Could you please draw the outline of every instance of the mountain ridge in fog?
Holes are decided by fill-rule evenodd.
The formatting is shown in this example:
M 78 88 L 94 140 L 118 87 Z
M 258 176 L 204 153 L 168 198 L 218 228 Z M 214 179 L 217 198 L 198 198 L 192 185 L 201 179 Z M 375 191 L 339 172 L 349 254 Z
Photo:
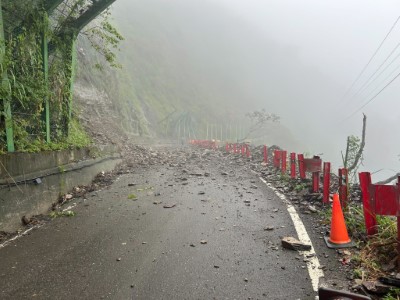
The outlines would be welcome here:
M 323 80 L 319 71 L 306 66 L 296 54 L 296 49 L 287 45 L 281 45 L 267 38 L 253 26 L 237 17 L 215 2 L 207 1 L 185 1 L 181 0 L 165 1 L 160 0 L 138 1 L 119 0 L 114 6 L 113 13 L 116 24 L 126 39 L 121 48 L 120 59 L 133 90 L 133 95 L 147 113 L 150 122 L 155 122 L 177 108 L 192 112 L 199 118 L 210 123 L 243 121 L 245 113 L 263 108 L 270 112 L 274 112 L 282 117 L 282 122 L 290 128 L 294 126 L 307 128 L 307 116 L 296 114 L 296 111 L 312 110 L 314 115 L 319 112 L 318 102 L 329 87 L 322 86 L 331 80 Z
M 77 79 L 84 79 L 80 87 L 93 83 L 101 90 L 105 90 L 111 100 L 109 113 L 114 112 L 114 119 L 119 121 L 127 132 L 137 131 L 137 123 L 142 124 L 142 133 L 161 136 L 177 127 L 163 121 L 169 116 L 184 115 L 194 119 L 198 138 L 206 138 L 206 124 L 235 128 L 236 124 L 249 124 L 244 117 L 246 113 L 264 108 L 269 112 L 277 113 L 281 118 L 281 127 L 269 126 L 262 142 L 270 145 L 276 143 L 290 151 L 314 153 L 324 153 L 323 159 L 339 166 L 341 162 L 340 150 L 345 149 L 346 135 L 361 133 L 361 114 L 348 122 L 343 122 L 342 116 L 348 114 L 345 101 L 339 108 L 338 101 L 343 88 L 324 74 L 329 65 L 322 65 L 317 68 L 313 62 L 305 61 L 298 48 L 289 40 L 287 44 L 275 41 L 254 24 L 232 12 L 227 6 L 219 5 L 219 1 L 179 0 L 162 1 L 158 0 L 139 1 L 117 0 L 113 9 L 114 22 L 127 39 L 122 43 L 119 54 L 122 70 L 106 70 L 96 74 L 83 66 Z M 398 164 L 395 139 L 382 139 L 381 129 L 390 124 L 384 116 L 369 118 L 367 129 L 367 143 L 365 154 L 366 170 L 383 168 L 392 169 Z M 380 156 L 381 147 L 377 140 L 385 143 L 392 154 L 384 157 Z M 94 55 L 88 55 L 82 60 L 81 52 L 81 65 L 91 64 L 97 60 Z M 281 135 L 285 137 L 283 141 L 273 138 Z M 294 28 L 297 24 L 286 24 Z M 316 50 L 320 46 L 316 40 Z M 84 47 L 88 54 L 90 48 Z M 332 52 L 333 62 L 336 55 Z

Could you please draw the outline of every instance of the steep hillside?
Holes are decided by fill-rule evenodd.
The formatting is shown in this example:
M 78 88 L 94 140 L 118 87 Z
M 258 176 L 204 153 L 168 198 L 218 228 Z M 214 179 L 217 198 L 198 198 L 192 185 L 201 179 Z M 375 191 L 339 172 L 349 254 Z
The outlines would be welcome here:
M 264 108 L 270 112 L 276 112 L 283 117 L 282 124 L 286 123 L 285 112 L 298 108 L 296 97 L 305 93 L 312 99 L 319 99 L 319 90 L 315 88 L 315 79 L 301 76 L 309 71 L 299 60 L 294 49 L 274 43 L 248 24 L 234 16 L 215 2 L 194 0 L 190 1 L 179 0 L 167 1 L 155 0 L 139 1 L 118 0 L 113 9 L 114 22 L 125 38 L 118 56 L 123 68 L 119 70 L 90 71 L 87 67 L 95 60 L 90 53 L 84 57 L 81 52 L 80 58 L 85 64 L 80 73 L 78 87 L 85 87 L 87 83 L 92 83 L 94 87 L 107 93 L 111 101 L 108 113 L 118 118 L 120 127 L 127 132 L 143 135 L 175 137 L 185 129 L 186 135 L 206 137 L 206 123 L 215 124 L 226 128 L 232 124 L 243 123 L 246 113 L 252 110 Z M 290 136 L 287 129 L 282 128 L 291 145 L 296 144 Z M 273 126 L 275 132 L 280 130 L 279 126 Z M 268 134 L 271 139 L 277 134 Z M 83 44 L 84 52 L 88 48 Z

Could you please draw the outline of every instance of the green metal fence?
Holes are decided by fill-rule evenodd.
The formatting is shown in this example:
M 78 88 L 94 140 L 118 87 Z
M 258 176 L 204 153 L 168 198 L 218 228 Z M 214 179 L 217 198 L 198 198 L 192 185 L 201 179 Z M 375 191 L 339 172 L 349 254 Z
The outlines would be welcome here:
M 10 2 L 0 0 L 0 46 L 1 98 L 0 130 L 3 132 L 0 137 L 6 145 L 6 151 L 15 152 L 19 132 L 14 131 L 13 125 L 17 117 L 21 124 L 26 129 L 26 133 L 34 138 L 39 135 L 45 142 L 50 143 L 52 138 L 60 134 L 67 135 L 72 114 L 73 89 L 74 85 L 76 64 L 76 40 L 79 33 L 82 29 L 117 0 L 84 1 L 80 0 L 40 0 L 36 1 L 14 0 Z M 40 19 L 42 27 L 39 37 L 34 36 L 32 40 L 37 41 L 38 47 L 32 47 L 33 51 L 40 50 L 41 71 L 36 70 L 33 66 L 30 70 L 22 70 L 25 72 L 30 71 L 34 74 L 41 74 L 42 78 L 38 79 L 40 87 L 36 87 L 44 90 L 43 99 L 29 103 L 19 103 L 14 95 L 19 93 L 15 87 L 15 74 L 11 74 L 6 53 L 15 52 L 14 57 L 18 57 L 18 37 L 36 34 L 29 31 L 29 22 L 33 22 Z M 65 80 L 65 92 L 62 96 L 58 94 L 63 84 L 58 78 L 52 78 L 50 72 L 51 64 L 58 62 L 64 66 Z M 35 16 L 30 12 L 20 15 L 17 11 L 7 10 L 18 2 L 28 4 L 35 8 Z M 65 13 L 64 21 L 58 24 L 55 16 L 60 16 Z M 40 119 L 32 117 L 34 111 L 41 111 Z M 57 103 L 50 98 L 58 96 L 63 100 Z M 34 84 L 28 89 L 35 89 Z M 49 35 L 50 29 L 52 33 L 51 39 Z M 17 41 L 11 44 L 10 40 Z M 29 95 L 29 91 L 23 91 Z

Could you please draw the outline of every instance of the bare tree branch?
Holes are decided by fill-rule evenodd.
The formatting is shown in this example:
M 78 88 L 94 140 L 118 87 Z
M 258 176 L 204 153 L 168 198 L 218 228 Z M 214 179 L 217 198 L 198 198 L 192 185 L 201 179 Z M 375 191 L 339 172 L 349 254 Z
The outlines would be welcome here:
M 377 184 L 387 184 L 398 178 L 400 176 L 400 172 L 386 179 L 376 183 Z
M 365 145 L 366 126 L 366 120 L 367 118 L 365 114 L 363 114 L 363 122 L 362 137 L 360 146 L 358 151 L 356 155 L 352 165 L 349 168 L 348 166 L 348 171 L 349 173 L 355 169 L 358 165 L 360 158 L 361 160 L 362 155 Z
M 277 115 L 273 113 L 267 113 L 265 109 L 261 109 L 260 111 L 255 111 L 246 114 L 246 117 L 250 118 L 251 121 L 256 123 L 252 124 L 244 138 L 243 138 L 237 141 L 240 142 L 244 141 L 249 138 L 250 134 L 251 135 L 262 127 L 269 122 L 276 123 L 280 122 L 280 117 Z
M 348 137 L 347 140 L 347 145 L 344 160 L 343 158 L 344 167 L 347 168 L 348 162 L 349 149 L 350 145 L 350 137 Z

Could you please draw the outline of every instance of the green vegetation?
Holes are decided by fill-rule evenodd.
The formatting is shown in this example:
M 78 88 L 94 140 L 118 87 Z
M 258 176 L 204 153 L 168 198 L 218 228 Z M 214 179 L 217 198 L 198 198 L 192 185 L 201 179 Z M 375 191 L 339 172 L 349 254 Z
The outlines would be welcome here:
M 294 191 L 296 192 L 299 192 L 303 190 L 308 188 L 307 184 L 305 183 L 298 183 L 300 184 L 296 184 L 294 187 Z
M 65 137 L 60 138 L 58 142 L 53 142 L 47 143 L 42 139 L 34 139 L 32 140 L 28 138 L 24 139 L 16 139 L 16 147 L 19 152 L 27 152 L 31 153 L 43 151 L 54 151 L 66 149 L 82 148 L 91 145 L 91 139 L 76 119 L 72 119 L 70 125 L 69 135 Z M 1 149 L 0 154 L 5 153 L 5 149 Z
M 16 152 L 34 152 L 86 146 L 90 144 L 90 140 L 80 125 L 72 110 L 71 104 L 74 75 L 75 49 L 75 33 L 72 29 L 68 31 L 68 24 L 79 17 L 82 10 L 91 6 L 93 2 L 85 0 L 70 0 L 62 2 L 57 10 L 50 12 L 40 5 L 41 1 L 17 1 L 2 1 L 5 38 L 3 44 L 5 51 L 0 62 L 3 75 L 8 77 L 7 84 L 0 85 L 0 95 L 2 99 L 8 99 L 11 110 L 13 134 Z M 84 34 L 88 37 L 93 48 L 103 57 L 103 61 L 114 67 L 119 66 L 114 52 L 123 38 L 109 22 L 110 12 L 106 11 L 101 16 L 93 27 L 86 28 Z M 0 154 L 6 152 L 6 140 L 5 127 L 7 118 L 4 103 L 0 101 Z M 49 108 L 46 113 L 47 104 Z
M 133 200 L 137 200 L 138 199 L 136 195 L 134 194 L 129 194 L 128 197 L 128 199 Z
M 360 248 L 360 252 L 356 261 L 354 261 L 358 266 L 360 268 L 365 271 L 366 278 L 373 280 L 380 276 L 387 275 L 382 267 L 385 266 L 395 269 L 397 256 L 397 220 L 392 217 L 380 217 L 377 219 L 378 223 L 378 233 L 370 237 L 364 242 Z M 390 294 L 398 296 L 400 295 L 397 291 L 392 291 Z
M 348 137 L 347 142 L 347 150 L 346 148 L 347 158 L 343 156 L 343 163 L 345 168 L 354 164 L 357 158 L 357 155 L 360 149 L 361 143 L 361 139 L 356 136 L 352 135 Z M 363 157 L 361 156 L 360 160 L 357 164 L 356 166 L 349 175 L 350 181 L 354 181 L 356 178 L 357 173 L 359 165 L 362 163 Z
M 365 222 L 362 208 L 359 204 L 350 203 L 348 212 L 345 212 L 345 218 L 348 231 L 357 245 L 357 251 L 352 251 L 351 260 L 353 271 L 353 275 L 355 279 L 374 280 L 381 276 L 387 276 L 387 270 L 391 271 L 396 268 L 397 250 L 397 220 L 395 217 L 383 216 L 377 216 L 378 229 L 378 233 L 372 236 L 367 237 L 366 234 Z M 331 209 L 330 207 L 319 212 L 320 217 L 323 224 L 330 224 L 331 220 Z M 382 299 L 398 299 L 400 296 L 399 289 L 392 289 L 390 293 Z M 386 265 L 386 270 L 382 267 Z
M 54 211 L 50 213 L 49 216 L 53 219 L 60 217 L 72 217 L 76 215 L 75 212 L 71 211 Z
M 365 145 L 366 133 L 366 125 L 367 117 L 364 113 L 363 118 L 362 137 L 360 138 L 354 135 L 348 136 L 345 154 L 342 153 L 343 166 L 348 170 L 349 181 L 354 182 L 357 182 L 358 179 L 357 176 L 359 166 L 363 163 L 363 153 Z M 349 190 L 349 182 L 347 184 Z
M 400 298 L 400 288 L 391 288 L 389 293 L 382 298 L 382 300 L 399 300 Z
M 125 39 L 118 31 L 110 22 L 111 14 L 110 9 L 108 9 L 104 12 L 103 12 L 98 21 L 96 21 L 96 26 L 91 27 L 82 33 L 87 37 L 95 51 L 100 54 L 111 67 L 118 68 L 122 68 L 121 64 L 118 61 L 116 55 L 114 51 L 118 49 L 120 42 Z M 95 65 L 96 68 L 103 70 L 104 65 L 98 62 Z
M 65 167 L 61 165 L 57 167 L 59 168 L 58 169 L 60 173 L 64 173 L 65 171 Z
M 279 180 L 284 182 L 288 182 L 291 181 L 291 177 L 286 173 L 282 174 L 279 175 Z
M 81 148 L 86 146 L 90 144 L 91 143 L 91 139 L 76 119 L 72 119 L 70 123 L 70 127 L 69 134 L 66 139 L 65 142 L 64 147 L 74 147 Z
M 345 218 L 349 233 L 350 234 L 355 237 L 359 238 L 364 235 L 366 231 L 365 226 L 364 216 L 362 207 L 356 204 L 348 206 L 348 210 L 344 212 L 345 216 Z
M 362 277 L 362 272 L 364 272 L 360 269 L 357 268 L 353 270 L 353 277 L 356 279 L 361 279 Z

